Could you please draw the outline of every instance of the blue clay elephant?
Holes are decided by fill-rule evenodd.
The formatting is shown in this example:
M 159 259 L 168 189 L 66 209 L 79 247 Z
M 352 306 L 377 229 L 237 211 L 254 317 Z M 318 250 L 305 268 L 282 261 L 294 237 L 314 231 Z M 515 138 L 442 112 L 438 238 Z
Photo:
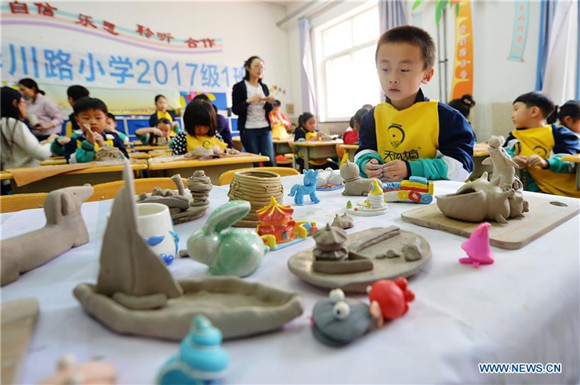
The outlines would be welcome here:
M 249 202 L 239 200 L 229 202 L 216 209 L 208 218 L 205 225 L 190 236 L 187 241 L 187 250 L 191 258 L 210 267 L 208 274 L 213 275 L 234 275 L 240 277 L 244 277 L 253 273 L 261 264 L 265 254 L 270 250 L 254 230 L 235 228 L 228 228 L 249 214 L 251 207 Z

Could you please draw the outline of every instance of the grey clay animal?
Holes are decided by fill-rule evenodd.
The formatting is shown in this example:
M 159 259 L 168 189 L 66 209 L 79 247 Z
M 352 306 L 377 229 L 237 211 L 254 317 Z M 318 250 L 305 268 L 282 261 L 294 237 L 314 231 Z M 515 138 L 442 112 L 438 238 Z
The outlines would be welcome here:
M 90 198 L 93 193 L 93 188 L 89 185 L 63 188 L 53 191 L 47 195 L 44 207 L 46 218 L 46 224 L 43 228 L 12 238 L 0 242 L 1 258 L 1 285 L 3 286 L 18 279 L 20 274 L 33 269 L 53 259 L 71 248 L 86 244 L 89 240 L 89 235 L 80 210 L 83 202 Z

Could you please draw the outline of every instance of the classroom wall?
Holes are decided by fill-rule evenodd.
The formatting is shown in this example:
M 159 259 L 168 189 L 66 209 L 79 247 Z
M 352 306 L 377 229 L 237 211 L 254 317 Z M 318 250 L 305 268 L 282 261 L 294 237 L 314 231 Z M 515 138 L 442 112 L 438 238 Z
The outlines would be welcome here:
M 488 1 L 472 1 L 472 12 L 474 39 L 474 85 L 473 96 L 477 103 L 471 114 L 472 125 L 479 141 L 485 141 L 492 134 L 506 134 L 512 127 L 510 116 L 511 103 L 519 94 L 533 90 L 535 83 L 540 7 L 540 2 L 529 2 L 530 10 L 527 40 L 522 62 L 507 61 L 511 42 L 515 6 L 513 1 Z M 363 0 L 342 2 L 328 11 L 310 18 L 314 27 L 325 23 L 343 12 L 348 12 L 364 4 Z M 454 9 L 449 8 L 447 26 L 447 57 L 450 61 L 448 67 L 448 93 L 451 93 L 451 84 L 455 43 Z M 421 27 L 425 29 L 436 39 L 435 12 L 435 1 L 425 1 L 417 10 L 420 14 Z M 287 24 L 289 41 L 290 58 L 299 58 L 299 34 L 296 22 Z M 299 66 L 292 66 L 290 76 L 294 98 L 298 112 L 302 104 L 300 86 L 300 77 Z M 425 94 L 434 99 L 439 99 L 439 74 L 436 66 L 435 77 L 424 88 Z M 409 24 L 413 20 L 411 11 L 414 1 L 408 0 L 406 5 Z M 299 7 L 299 3 L 293 7 L 289 7 L 289 12 Z M 331 126 L 345 123 L 327 124 Z
M 128 45 L 94 36 L 47 26 L 25 25 L 2 25 L 2 40 L 3 46 L 12 41 L 26 41 L 34 43 L 38 47 L 50 45 L 74 46 L 89 52 L 105 52 L 112 55 L 126 55 L 131 56 L 146 55 L 153 58 L 187 60 L 188 58 L 204 63 L 219 63 L 234 66 L 242 67 L 245 60 L 252 55 L 259 55 L 265 62 L 264 82 L 271 87 L 276 84 L 278 91 L 273 94 L 284 103 L 293 99 L 290 85 L 290 63 L 288 49 L 287 31 L 276 26 L 275 22 L 286 15 L 286 9 L 284 5 L 269 2 L 255 1 L 212 2 L 208 1 L 173 2 L 129 2 L 125 1 L 107 2 L 100 1 L 74 2 L 48 1 L 52 6 L 75 15 L 79 13 L 92 16 L 96 20 L 107 20 L 121 27 L 136 29 L 137 24 L 144 25 L 157 32 L 169 32 L 175 37 L 209 37 L 222 39 L 223 51 L 216 53 L 191 54 L 187 55 L 154 51 Z M 169 92 L 161 87 L 139 90 L 150 98 L 153 107 L 152 96 L 160 92 Z M 57 98 L 63 108 L 67 105 L 65 97 L 60 94 L 49 96 Z M 112 84 L 115 94 L 122 93 L 123 87 Z M 30 3 L 30 13 L 36 13 L 36 7 Z M 3 2 L 3 16 L 7 11 L 7 4 Z M 64 92 L 67 86 L 60 86 L 59 93 Z M 231 85 L 226 94 L 231 98 Z M 185 86 L 182 91 L 194 91 Z M 49 90 L 56 86 L 46 86 Z

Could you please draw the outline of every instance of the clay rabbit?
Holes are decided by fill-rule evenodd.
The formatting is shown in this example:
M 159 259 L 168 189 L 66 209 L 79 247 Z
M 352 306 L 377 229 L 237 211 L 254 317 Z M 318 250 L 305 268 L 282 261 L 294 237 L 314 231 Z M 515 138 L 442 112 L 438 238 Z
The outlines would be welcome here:
M 36 268 L 72 248 L 87 243 L 89 239 L 88 232 L 80 210 L 82 203 L 88 199 L 93 193 L 93 188 L 89 185 L 63 188 L 52 192 L 47 196 L 44 209 L 46 217 L 46 224 L 43 228 L 12 238 L 0 242 L 2 268 L 0 284 L 3 286 L 18 279 L 20 274 Z
M 248 214 L 251 207 L 249 202 L 234 200 L 222 205 L 209 216 L 205 225 L 190 236 L 187 241 L 187 250 L 191 258 L 210 267 L 209 275 L 232 275 L 243 277 L 250 275 L 261 265 L 264 256 L 269 249 L 255 231 L 247 229 L 227 229 Z

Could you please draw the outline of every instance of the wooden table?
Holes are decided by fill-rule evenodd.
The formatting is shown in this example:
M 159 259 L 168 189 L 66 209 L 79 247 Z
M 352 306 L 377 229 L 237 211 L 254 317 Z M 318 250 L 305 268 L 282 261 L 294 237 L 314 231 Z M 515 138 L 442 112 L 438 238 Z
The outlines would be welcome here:
M 167 144 L 165 145 L 140 145 L 132 147 L 128 147 L 127 150 L 128 152 L 132 152 L 136 151 L 145 152 L 156 150 L 169 150 L 169 145 Z
M 358 144 L 340 144 L 339 147 L 340 148 L 348 152 L 348 157 L 351 162 L 354 162 L 354 158 L 357 150 L 358 150 L 359 146 Z
M 253 163 L 270 161 L 268 157 L 249 153 L 241 153 L 244 155 L 238 156 L 233 156 L 209 160 L 187 159 L 181 159 L 173 161 L 165 161 L 166 159 L 154 158 L 148 159 L 148 166 L 151 177 L 171 177 L 172 175 L 179 174 L 184 178 L 188 178 L 197 170 L 204 170 L 205 174 L 210 177 L 213 184 L 217 185 L 219 177 L 222 173 L 233 169 L 253 167 Z
M 291 142 L 291 146 L 297 150 L 295 152 L 304 159 L 304 166 L 307 171 L 309 168 L 309 160 L 323 159 L 335 157 L 337 156 L 336 147 L 338 145 L 343 144 L 342 140 L 334 140 L 330 141 L 311 141 Z
M 65 158 L 61 156 L 54 156 L 40 162 L 41 167 L 42 166 L 55 165 L 62 165 L 67 163 Z
M 562 157 L 561 160 L 563 161 L 572 162 L 576 164 L 576 186 L 579 191 L 580 189 L 580 154 L 575 154 L 573 155 L 567 155 Z
M 0 171 L 0 180 L 11 180 L 11 188 L 14 193 L 49 192 L 64 187 L 85 185 L 87 183 L 94 184 L 118 180 L 122 179 L 123 164 L 116 165 L 98 166 L 56 175 L 34 182 L 21 186 L 17 186 L 11 173 L 6 171 Z M 139 176 L 141 171 L 147 169 L 147 163 L 143 160 L 133 160 L 131 166 L 133 171 Z M 41 166 L 29 169 L 41 168 L 46 166 Z

